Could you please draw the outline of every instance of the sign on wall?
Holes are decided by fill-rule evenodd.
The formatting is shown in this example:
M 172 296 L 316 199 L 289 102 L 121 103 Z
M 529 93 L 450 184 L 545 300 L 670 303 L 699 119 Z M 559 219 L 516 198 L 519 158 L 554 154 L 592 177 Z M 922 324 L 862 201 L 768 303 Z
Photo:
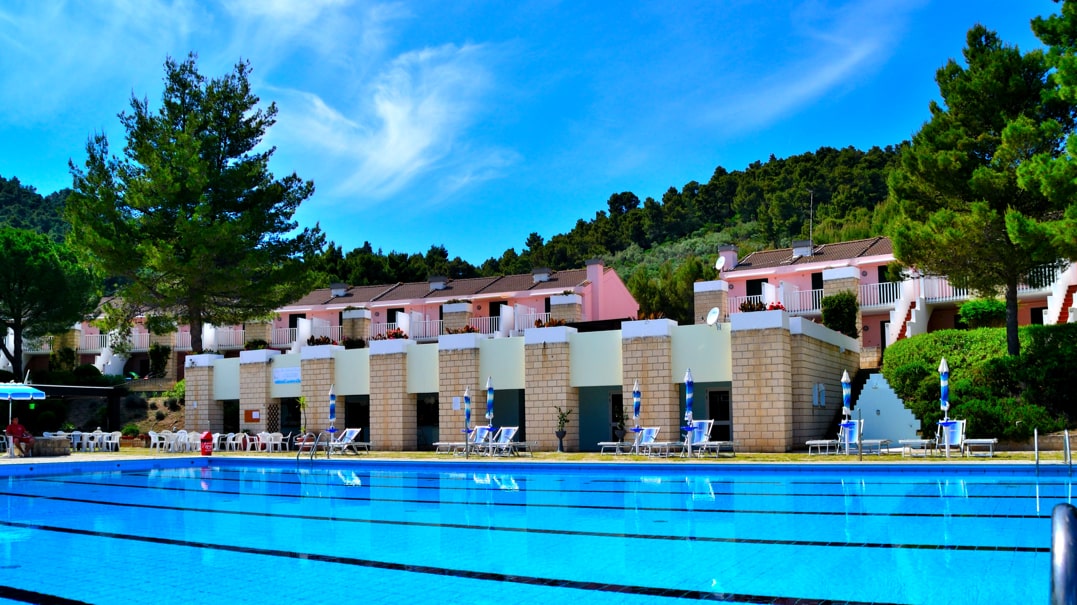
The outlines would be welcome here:
M 292 367 L 273 368 L 272 372 L 273 384 L 293 384 L 301 382 L 301 367 L 296 366 Z

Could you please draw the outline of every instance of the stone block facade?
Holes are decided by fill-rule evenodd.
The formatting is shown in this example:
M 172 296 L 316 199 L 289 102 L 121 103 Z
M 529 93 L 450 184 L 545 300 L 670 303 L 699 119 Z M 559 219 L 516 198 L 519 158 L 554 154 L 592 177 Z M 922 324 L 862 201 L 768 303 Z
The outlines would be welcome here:
M 571 410 L 573 414 L 565 428 L 566 432 L 563 442 L 566 451 L 579 451 L 578 390 L 571 386 L 570 347 L 567 340 L 562 342 L 534 342 L 525 345 L 526 424 L 528 440 L 538 450 L 556 450 L 558 443 L 556 435 L 558 414 L 556 409 Z M 544 329 L 539 328 L 529 332 L 539 335 Z M 566 328 L 552 328 L 557 331 Z M 541 335 L 534 338 L 541 340 Z
M 270 405 L 279 406 L 279 400 L 273 399 L 270 394 L 271 374 L 271 363 L 240 363 L 240 430 L 249 430 L 252 434 L 270 429 L 267 423 Z M 248 411 L 258 411 L 258 419 L 253 422 L 247 422 Z
M 265 322 L 249 322 L 244 324 L 244 338 L 246 342 L 261 340 L 267 342 L 272 342 L 272 337 L 273 327 L 271 323 Z
M 443 328 L 447 334 L 460 331 L 467 326 L 472 316 L 471 310 L 459 312 L 447 312 L 443 314 Z
M 694 309 L 693 324 L 704 324 L 711 308 L 719 308 L 719 322 L 727 322 L 729 318 L 728 299 L 728 284 L 720 280 L 708 282 L 695 282 L 694 287 Z
M 638 380 L 641 392 L 641 426 L 661 426 L 659 441 L 674 441 L 680 438 L 680 427 L 682 423 L 679 386 L 680 379 L 673 376 L 671 347 L 672 339 L 668 336 L 647 336 L 622 340 L 623 381 L 622 390 L 626 426 L 631 425 L 633 408 L 632 389 L 634 382 Z
M 840 379 L 844 370 L 854 375 L 860 364 L 859 355 L 854 351 L 800 334 L 791 337 L 791 360 L 793 427 L 794 427 L 792 448 L 803 447 L 806 440 L 832 438 L 836 436 L 828 433 L 842 407 L 842 395 Z M 813 401 L 819 398 L 813 391 L 821 384 L 825 390 L 824 406 L 813 406 Z
M 441 441 L 463 441 L 463 410 L 452 410 L 452 402 L 454 397 L 460 398 L 462 408 L 465 388 L 469 388 L 472 401 L 472 412 L 471 427 L 484 423 L 485 395 L 484 384 L 479 374 L 479 347 L 439 351 L 438 367 L 439 371 L 439 422 Z
M 786 452 L 794 447 L 793 413 L 789 403 L 793 401 L 792 358 L 791 335 L 786 327 L 774 327 L 763 329 L 737 330 L 731 334 L 731 354 L 733 362 L 732 392 L 734 436 L 744 450 L 761 452 Z
M 370 357 L 370 432 L 369 439 L 379 450 L 404 451 L 415 450 L 417 446 L 417 395 L 407 392 L 407 353 L 376 354 L 372 349 Z
M 186 389 L 185 400 L 186 404 L 185 423 L 187 430 L 210 431 L 220 431 L 223 427 L 223 414 L 220 404 L 213 399 L 214 368 L 210 365 L 189 367 L 185 369 Z
M 551 304 L 550 311 L 550 317 L 551 321 L 562 321 L 568 323 L 574 323 L 582 320 L 582 304 L 578 302 L 571 302 L 573 303 Z
M 335 369 L 335 359 L 329 358 L 310 359 L 302 361 L 302 395 L 305 399 L 304 421 L 308 431 L 318 432 L 326 430 L 330 426 L 328 418 L 329 410 L 329 392 L 333 385 L 333 380 Z M 336 413 L 339 418 L 335 426 L 339 429 L 343 428 L 342 407 L 338 402 Z

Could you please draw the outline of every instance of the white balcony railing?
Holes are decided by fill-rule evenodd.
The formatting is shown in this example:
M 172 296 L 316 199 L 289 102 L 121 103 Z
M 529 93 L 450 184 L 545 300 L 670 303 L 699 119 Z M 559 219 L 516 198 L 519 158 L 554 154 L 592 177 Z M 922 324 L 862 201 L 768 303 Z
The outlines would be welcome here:
M 219 350 L 230 349 L 242 349 L 245 344 L 245 332 L 243 329 L 229 328 L 215 328 L 215 336 L 217 345 Z
M 812 312 L 817 312 L 821 310 L 821 303 L 823 296 L 823 290 L 820 289 L 816 290 L 809 290 L 795 291 L 788 293 L 784 296 L 785 299 L 783 303 L 787 311 L 794 314 L 798 314 Z
M 174 347 L 176 351 L 192 351 L 191 336 L 190 332 L 177 332 L 174 339 L 175 347 Z
M 389 331 L 397 329 L 397 323 L 393 322 L 386 323 L 372 323 L 370 327 L 370 335 L 371 339 L 384 338 Z
M 147 332 L 132 332 L 128 340 L 131 352 L 145 352 L 149 350 L 150 344 L 150 334 Z
M 498 332 L 501 317 L 495 316 L 493 317 L 473 317 L 469 320 L 468 324 L 474 328 L 481 334 L 494 334 Z
M 859 291 L 859 303 L 861 308 L 868 307 L 892 306 L 901 298 L 901 282 L 880 282 L 882 283 L 868 284 L 861 285 Z
M 108 343 L 108 334 L 80 334 L 79 351 L 85 353 L 99 353 Z
M 342 343 L 343 326 L 320 325 L 313 325 L 311 331 L 312 338 L 327 338 L 336 343 Z
M 271 335 L 272 339 L 270 345 L 276 347 L 284 347 L 292 345 L 296 341 L 297 335 L 297 328 L 274 328 Z
M 548 323 L 550 319 L 550 313 L 524 313 L 516 316 L 516 335 L 521 335 L 524 330 L 534 328 Z
M 436 339 L 442 333 L 443 325 L 443 320 L 425 320 L 423 321 L 411 321 L 409 337 L 414 340 L 427 340 Z
M 765 304 L 763 295 L 751 295 L 749 296 L 743 296 L 731 297 L 729 300 L 729 313 L 741 313 L 741 305 L 746 302 L 750 302 L 756 304 Z
M 52 350 L 53 336 L 49 335 L 40 337 L 24 339 L 23 344 L 23 352 L 27 354 L 33 354 L 50 353 Z

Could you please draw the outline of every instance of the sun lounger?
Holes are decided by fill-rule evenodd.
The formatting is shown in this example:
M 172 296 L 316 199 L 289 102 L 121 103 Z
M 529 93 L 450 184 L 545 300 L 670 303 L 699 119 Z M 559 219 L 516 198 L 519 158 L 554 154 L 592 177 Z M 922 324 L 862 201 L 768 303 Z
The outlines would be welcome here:
M 883 439 L 864 439 L 860 436 L 863 426 L 864 419 L 842 422 L 839 440 L 840 451 L 848 455 L 855 452 L 881 455 L 883 448 L 889 446 L 891 440 Z

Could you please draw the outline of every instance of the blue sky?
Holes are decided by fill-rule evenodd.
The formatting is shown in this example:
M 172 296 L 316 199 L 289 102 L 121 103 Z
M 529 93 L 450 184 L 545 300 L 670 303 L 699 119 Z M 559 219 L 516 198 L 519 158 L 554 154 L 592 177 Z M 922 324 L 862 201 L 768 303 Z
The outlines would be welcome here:
M 319 223 L 329 239 L 350 250 L 367 240 L 384 251 L 423 252 L 436 243 L 476 265 L 513 247 L 520 251 L 530 231 L 548 238 L 603 210 L 611 193 L 629 191 L 659 200 L 666 189 L 708 180 L 717 166 L 740 171 L 752 162 L 831 147 L 888 145 L 910 138 L 928 117 L 928 102 L 937 95 L 934 71 L 962 51 L 967 30 L 978 21 L 1025 50 L 1039 46 L 1029 27 L 1030 18 L 1059 11 L 1051 0 L 737 0 L 633 2 L 478 1 L 370 2 L 343 0 L 240 0 L 225 2 L 126 0 L 5 0 L 0 6 L 0 170 L 45 194 L 70 185 L 69 158 L 81 165 L 88 135 L 105 131 L 116 153 L 124 143 L 117 114 L 128 109 L 132 93 L 159 102 L 164 59 L 197 51 L 203 75 L 222 76 L 242 57 L 252 63 L 254 89 L 264 102 L 278 103 L 278 121 L 265 140 L 278 148 L 271 167 L 279 177 L 292 172 L 314 181 L 317 190 L 296 215 L 303 226 Z

